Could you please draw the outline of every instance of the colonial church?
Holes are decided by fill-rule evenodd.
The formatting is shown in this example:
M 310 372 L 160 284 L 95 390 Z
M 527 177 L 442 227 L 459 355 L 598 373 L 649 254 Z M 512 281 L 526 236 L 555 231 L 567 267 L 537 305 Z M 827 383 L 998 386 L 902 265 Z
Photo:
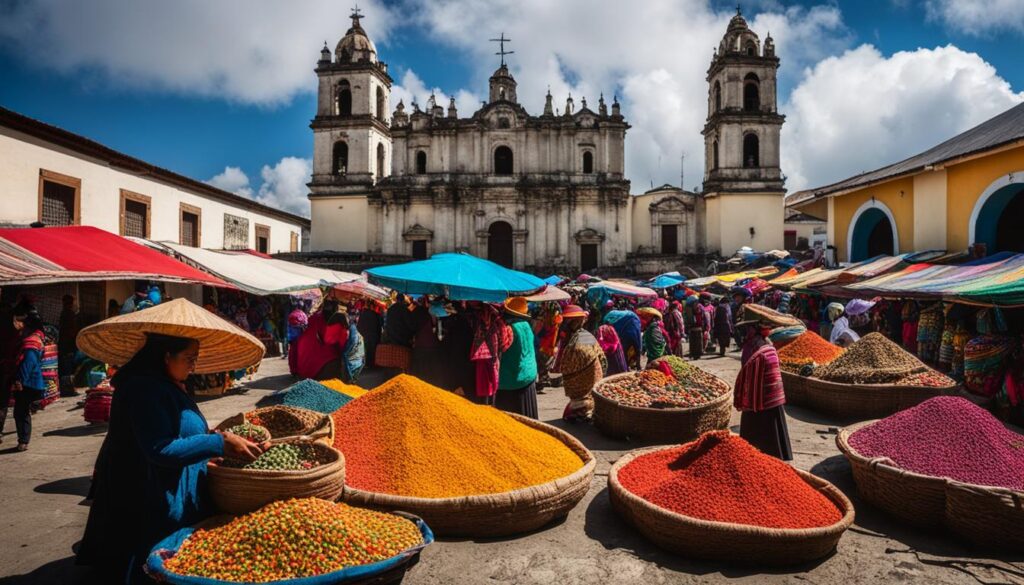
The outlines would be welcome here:
M 354 11 L 350 28 L 332 53 L 325 44 L 315 70 L 319 80 L 317 115 L 310 124 L 314 134 L 313 177 L 309 184 L 312 216 L 311 249 L 408 255 L 420 259 L 444 251 L 465 251 L 506 265 L 539 273 L 623 267 L 637 258 L 735 250 L 729 216 L 737 214 L 751 234 L 740 245 L 762 246 L 774 236 L 782 240 L 782 198 L 778 156 L 778 129 L 783 119 L 775 111 L 775 69 L 779 66 L 769 37 L 763 49 L 740 15 L 734 18 L 708 73 L 713 89 L 705 132 L 711 166 L 706 169 L 705 196 L 667 187 L 634 198 L 625 175 L 625 136 L 629 127 L 615 98 L 608 104 L 602 94 L 594 106 L 570 96 L 556 107 L 549 91 L 541 115 L 532 115 L 520 104 L 516 82 L 506 64 L 503 35 L 500 66 L 489 79 L 488 99 L 468 117 L 460 117 L 453 99 L 446 106 L 432 98 L 421 108 L 417 103 L 390 105 L 391 77 Z M 765 212 L 770 200 L 779 210 Z M 769 225 L 777 214 L 778 226 Z

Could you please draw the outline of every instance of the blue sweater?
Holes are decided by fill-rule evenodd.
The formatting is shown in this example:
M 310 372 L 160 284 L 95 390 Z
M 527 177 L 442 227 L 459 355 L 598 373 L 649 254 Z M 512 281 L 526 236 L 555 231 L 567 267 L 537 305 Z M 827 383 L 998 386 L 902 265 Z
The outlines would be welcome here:
M 209 433 L 207 422 L 193 400 L 163 375 L 127 375 L 117 379 L 111 410 L 110 428 L 97 459 L 94 481 L 94 500 L 79 555 L 80 562 L 100 566 L 141 564 L 149 550 L 159 540 L 178 529 L 198 523 L 214 512 L 206 491 L 206 466 L 209 459 L 224 455 L 224 441 L 221 435 Z
M 42 350 L 26 349 L 18 371 L 18 381 L 20 381 L 24 389 L 40 391 L 45 391 L 46 385 L 43 379 L 41 367 L 42 359 Z

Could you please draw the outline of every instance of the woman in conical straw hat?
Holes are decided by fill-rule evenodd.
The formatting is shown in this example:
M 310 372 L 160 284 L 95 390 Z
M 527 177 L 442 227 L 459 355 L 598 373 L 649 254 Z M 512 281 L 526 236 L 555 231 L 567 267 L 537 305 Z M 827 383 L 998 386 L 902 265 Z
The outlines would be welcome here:
M 230 433 L 212 433 L 197 405 L 185 392 L 184 380 L 192 373 L 209 373 L 243 368 L 262 360 L 264 345 L 242 329 L 181 298 L 138 312 L 117 316 L 82 330 L 76 340 L 80 349 L 89 356 L 120 368 L 111 381 L 114 389 L 109 430 L 96 461 L 93 489 L 94 500 L 78 556 L 78 564 L 89 564 L 109 573 L 109 578 L 131 582 L 145 581 L 141 568 L 151 547 L 160 539 L 184 527 L 195 524 L 215 512 L 206 491 L 206 467 L 209 459 L 223 457 L 251 462 L 266 448 Z

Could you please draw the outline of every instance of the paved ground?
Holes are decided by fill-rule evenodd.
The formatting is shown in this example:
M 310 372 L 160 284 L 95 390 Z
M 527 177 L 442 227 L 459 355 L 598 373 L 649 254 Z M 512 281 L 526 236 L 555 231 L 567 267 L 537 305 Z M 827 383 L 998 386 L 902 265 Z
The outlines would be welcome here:
M 531 534 L 515 538 L 482 541 L 444 540 L 424 551 L 421 562 L 409 573 L 405 583 L 695 583 L 699 582 L 806 583 L 883 582 L 916 583 L 1024 583 L 1024 557 L 992 559 L 983 551 L 967 549 L 945 534 L 925 532 L 898 525 L 859 500 L 847 465 L 833 443 L 838 422 L 825 420 L 801 409 L 789 409 L 789 423 L 797 466 L 832 481 L 853 499 L 857 512 L 856 524 L 843 538 L 835 555 L 815 563 L 786 570 L 760 570 L 729 563 L 701 563 L 688 561 L 660 551 L 619 520 L 610 509 L 606 488 L 608 468 L 621 454 L 638 445 L 606 439 L 588 425 L 566 425 L 559 419 L 566 400 L 560 390 L 549 390 L 540 396 L 541 418 L 578 436 L 595 454 L 599 462 L 591 491 L 565 520 Z M 13 421 L 8 421 L 0 456 L 0 583 L 89 583 L 89 574 L 73 564 L 72 546 L 80 539 L 88 511 L 87 493 L 92 465 L 106 428 L 87 425 L 72 400 L 66 399 L 37 415 L 31 449 L 25 453 L 14 453 Z M 263 365 L 259 379 L 247 385 L 246 392 L 201 402 L 201 408 L 212 424 L 252 406 L 259 398 L 290 383 L 283 360 L 271 359 Z M 702 360 L 700 365 L 732 381 L 739 366 L 735 354 Z M 364 387 L 380 382 L 380 374 L 363 379 Z

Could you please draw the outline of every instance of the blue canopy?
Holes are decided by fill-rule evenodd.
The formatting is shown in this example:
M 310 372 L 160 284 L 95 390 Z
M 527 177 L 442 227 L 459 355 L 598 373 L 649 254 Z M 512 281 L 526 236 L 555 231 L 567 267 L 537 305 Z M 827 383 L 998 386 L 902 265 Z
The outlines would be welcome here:
M 553 286 L 560 284 L 565 279 L 557 275 L 552 275 L 542 280 L 547 284 Z
M 664 289 L 683 284 L 687 278 L 677 273 L 668 273 L 662 274 L 644 283 L 643 286 L 654 289 Z
M 527 296 L 545 287 L 544 281 L 532 275 L 505 268 L 495 263 L 465 253 L 442 253 L 433 255 L 430 259 L 368 269 L 366 273 L 370 282 L 408 294 L 426 294 L 444 296 L 453 300 L 474 300 L 488 302 L 501 302 L 511 296 Z

